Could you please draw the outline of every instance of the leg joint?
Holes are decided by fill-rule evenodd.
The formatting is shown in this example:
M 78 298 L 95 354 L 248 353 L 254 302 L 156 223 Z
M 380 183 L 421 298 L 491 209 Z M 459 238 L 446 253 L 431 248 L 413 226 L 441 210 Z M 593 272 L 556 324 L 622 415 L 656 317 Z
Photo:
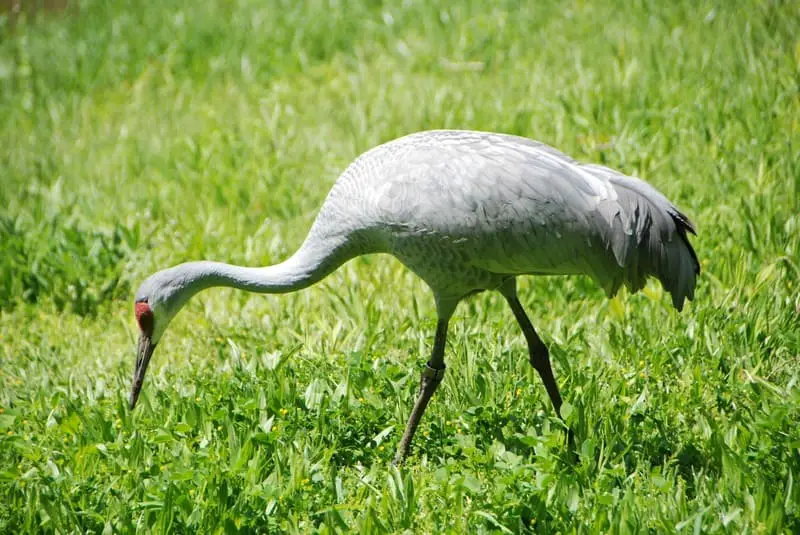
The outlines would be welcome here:
M 446 368 L 443 364 L 442 368 L 435 368 L 426 363 L 425 367 L 422 373 L 423 379 L 428 379 L 436 381 L 441 381 L 444 376 L 445 370 L 446 372 Z

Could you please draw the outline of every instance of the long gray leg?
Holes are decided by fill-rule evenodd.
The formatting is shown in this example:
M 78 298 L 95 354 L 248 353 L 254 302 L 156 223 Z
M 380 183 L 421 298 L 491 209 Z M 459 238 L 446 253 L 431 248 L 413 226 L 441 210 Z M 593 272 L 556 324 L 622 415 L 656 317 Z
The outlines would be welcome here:
M 540 376 L 543 382 L 558 417 L 563 420 L 560 409 L 562 405 L 562 399 L 554 377 L 547 347 L 536 332 L 516 294 L 516 283 L 514 279 L 510 279 L 504 286 L 501 291 L 509 304 L 522 330 L 527 342 L 529 350 L 529 359 L 530 363 Z M 574 438 L 572 430 L 568 428 L 568 440 L 570 448 L 574 449 Z
M 413 437 L 424 412 L 433 394 L 441 382 L 445 372 L 444 353 L 449 319 L 440 319 L 437 324 L 435 339 L 431 356 L 422 373 L 419 394 L 398 447 L 393 463 L 401 465 L 407 454 Z

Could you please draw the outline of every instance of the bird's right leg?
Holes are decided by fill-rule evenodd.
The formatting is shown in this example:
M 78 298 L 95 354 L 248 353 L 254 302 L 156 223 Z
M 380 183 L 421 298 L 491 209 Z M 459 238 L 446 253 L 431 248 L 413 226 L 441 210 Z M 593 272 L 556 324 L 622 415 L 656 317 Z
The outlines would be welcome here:
M 562 399 L 553 373 L 548 349 L 535 330 L 517 296 L 515 279 L 509 279 L 500 290 L 509 304 L 522 330 L 527 342 L 529 351 L 529 362 L 538 373 L 542 380 L 558 417 L 563 421 L 561 413 Z M 574 438 L 572 430 L 568 427 L 568 441 L 570 448 L 574 450 Z
M 432 354 L 422 373 L 420 388 L 417 399 L 398 447 L 393 464 L 401 464 L 407 455 L 413 437 L 424 412 L 433 394 L 441 382 L 446 368 L 444 362 L 444 353 L 449 319 L 439 319 L 437 327 Z

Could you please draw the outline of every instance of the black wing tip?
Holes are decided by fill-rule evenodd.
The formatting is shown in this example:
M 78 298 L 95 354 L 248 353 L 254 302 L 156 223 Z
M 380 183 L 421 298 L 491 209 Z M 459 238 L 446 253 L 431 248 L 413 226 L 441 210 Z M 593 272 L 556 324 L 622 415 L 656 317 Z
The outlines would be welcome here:
M 673 219 L 678 227 L 688 232 L 693 235 L 696 235 L 696 229 L 694 225 L 690 219 L 680 211 L 676 209 L 670 211 L 670 214 Z
M 675 213 L 669 213 L 675 223 L 677 231 L 679 235 L 685 244 L 693 260 L 696 275 L 701 274 L 701 269 L 698 257 L 692 245 L 687 236 L 687 232 L 696 236 L 696 231 L 694 226 L 686 216 L 676 210 Z

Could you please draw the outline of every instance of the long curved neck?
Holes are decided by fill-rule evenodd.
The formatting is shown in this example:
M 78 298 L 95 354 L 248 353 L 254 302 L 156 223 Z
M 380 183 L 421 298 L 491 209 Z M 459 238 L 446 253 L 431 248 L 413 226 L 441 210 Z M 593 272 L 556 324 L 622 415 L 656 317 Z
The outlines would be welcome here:
M 257 293 L 287 293 L 305 288 L 323 279 L 342 264 L 359 253 L 352 250 L 343 239 L 329 239 L 322 242 L 306 241 L 297 252 L 284 262 L 270 266 L 256 268 L 239 266 L 218 262 L 204 261 L 184 263 L 173 268 L 176 282 L 185 288 L 188 297 L 202 290 L 213 287 L 230 287 Z

